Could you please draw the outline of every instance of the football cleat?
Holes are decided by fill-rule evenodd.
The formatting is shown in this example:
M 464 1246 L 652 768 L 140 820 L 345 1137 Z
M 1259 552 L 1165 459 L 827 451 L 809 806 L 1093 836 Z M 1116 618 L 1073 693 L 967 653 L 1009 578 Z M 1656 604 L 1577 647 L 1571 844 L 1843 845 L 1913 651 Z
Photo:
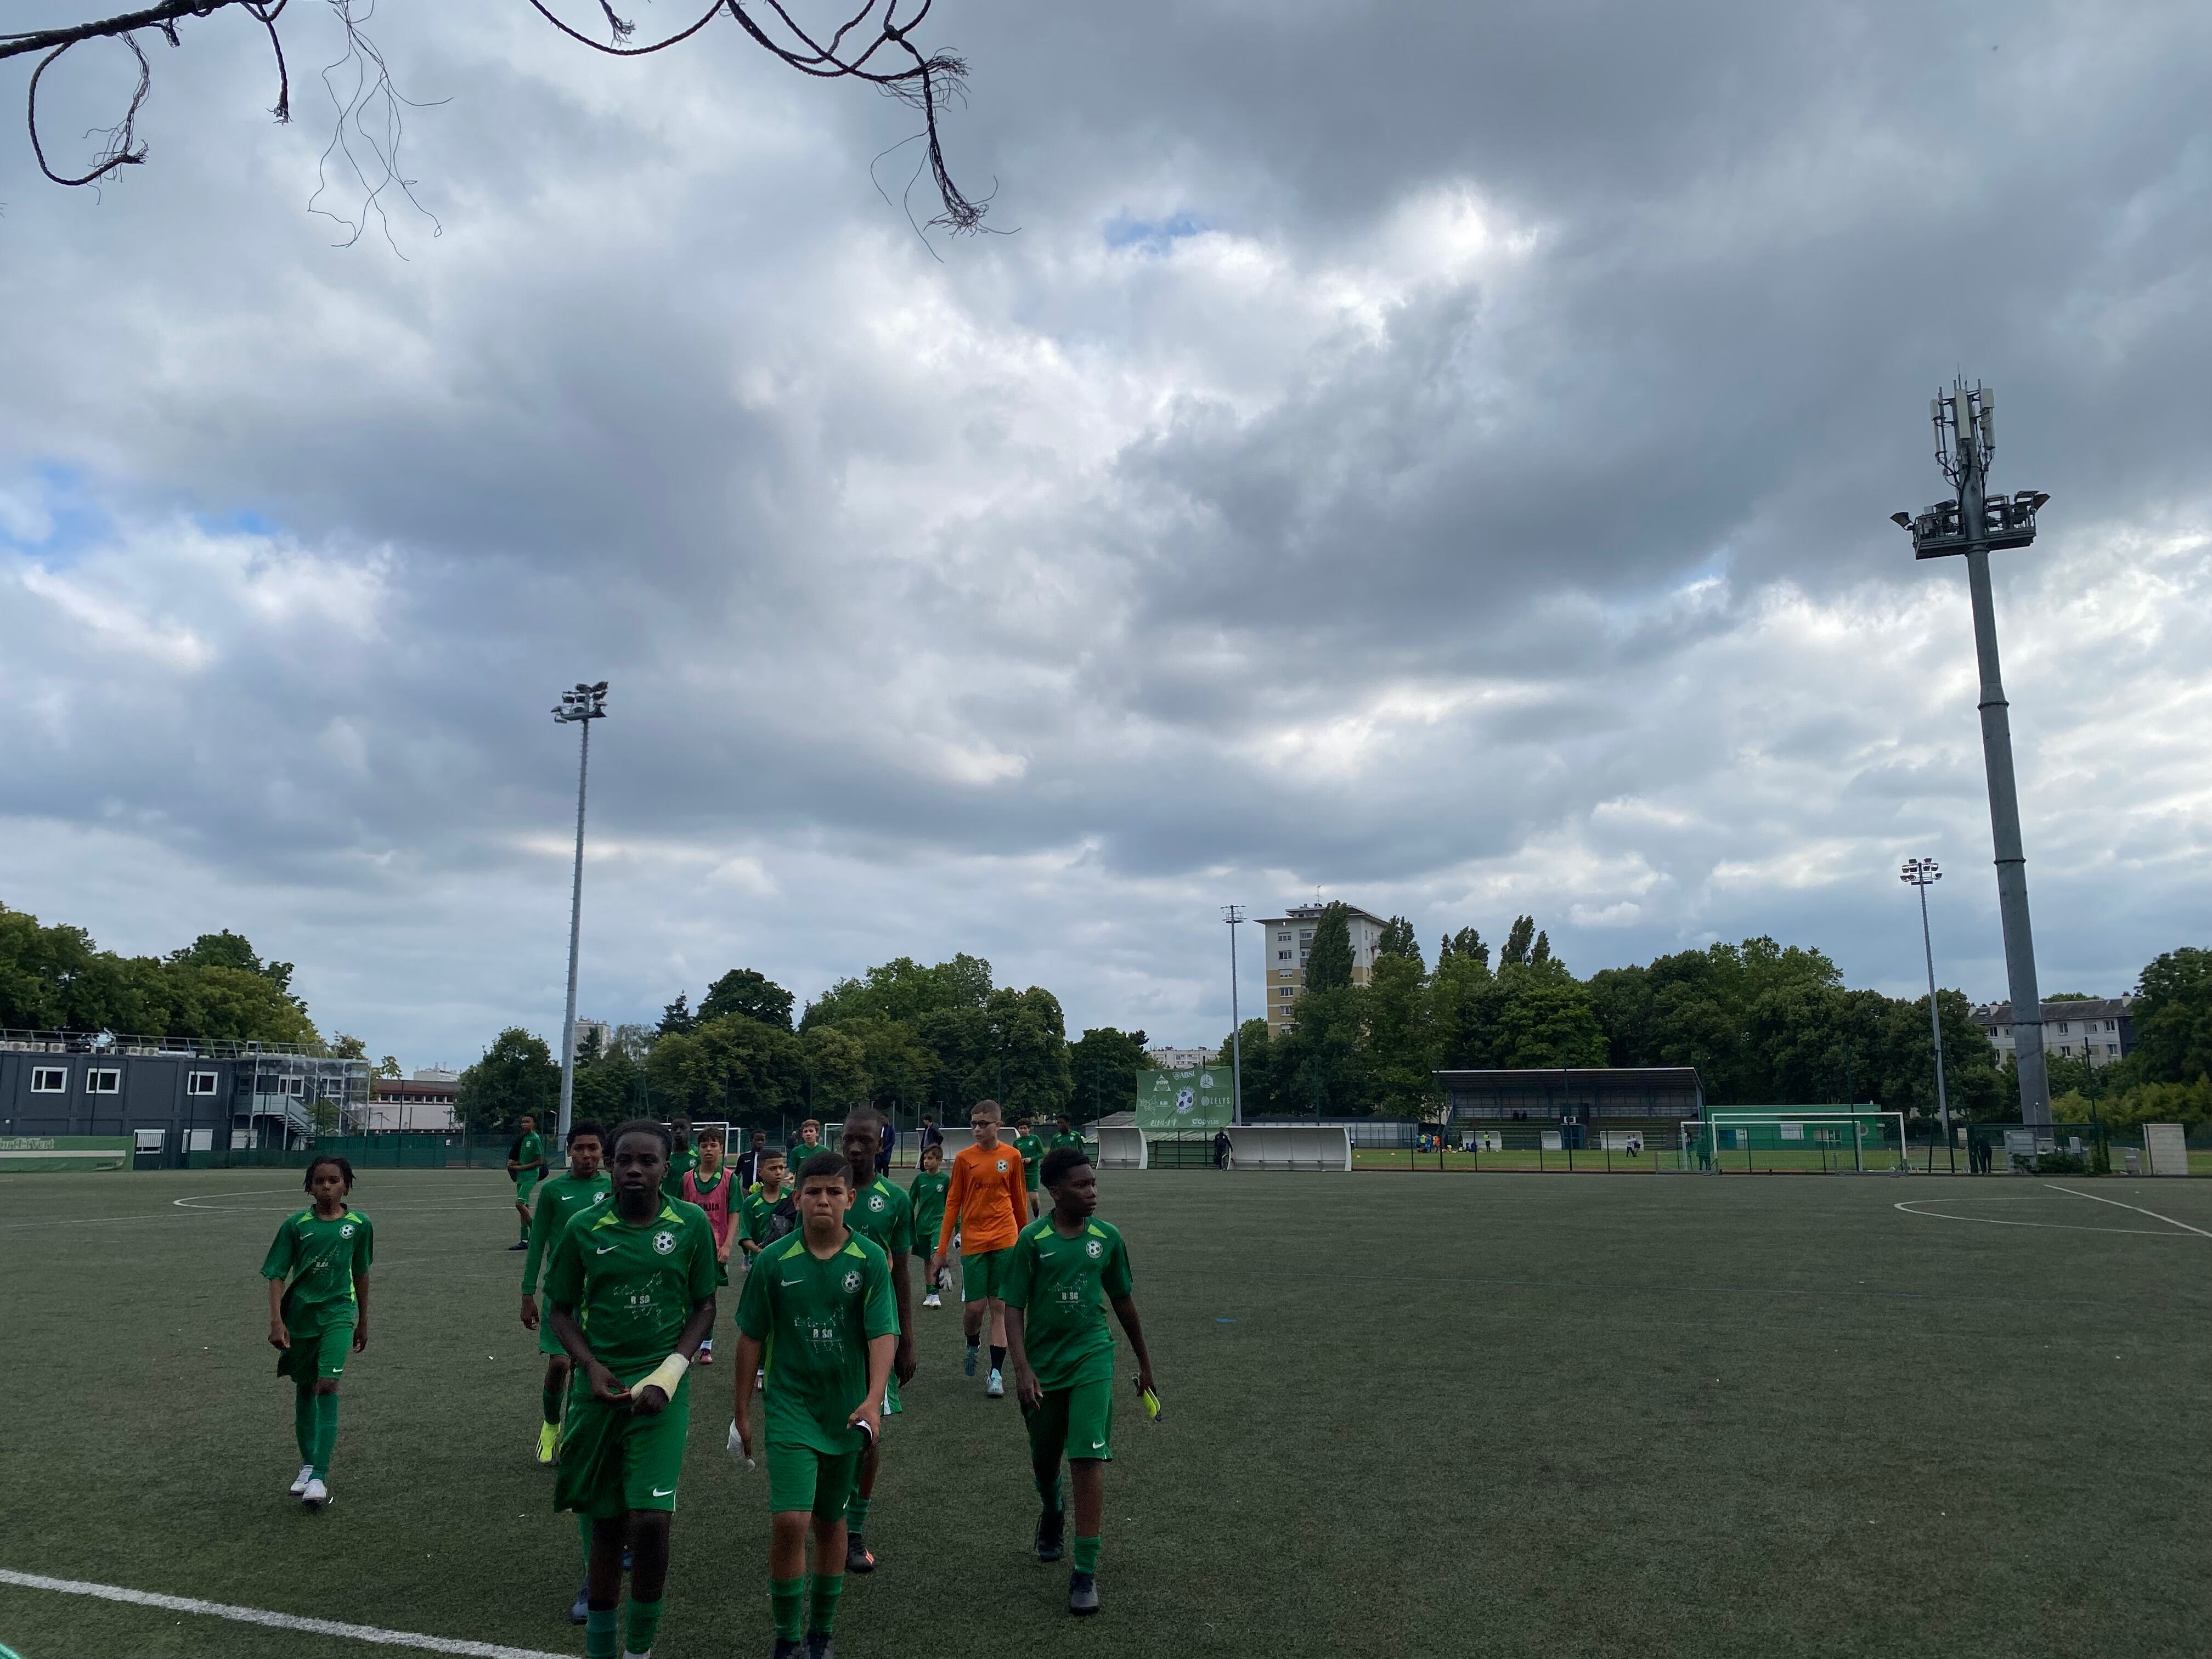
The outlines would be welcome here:
M 805 1651 L 807 1659 L 834 1659 L 834 1645 L 832 1635 L 828 1632 L 810 1632 L 805 1640 Z
M 588 1583 L 580 1587 L 568 1611 L 568 1620 L 573 1625 L 581 1626 L 587 1622 L 589 1607 L 588 1601 Z
M 559 1439 L 559 1425 L 543 1422 L 538 1437 L 536 1457 L 537 1462 L 541 1465 L 552 1465 L 556 1461 Z
M 848 1532 L 846 1556 L 846 1571 L 852 1574 L 866 1574 L 872 1571 L 876 1565 L 876 1559 L 866 1546 L 862 1534 L 858 1532 Z
M 978 1361 L 978 1345 L 970 1342 L 966 1348 L 963 1371 L 966 1376 L 972 1377 L 976 1374 Z
M 1000 1370 L 994 1367 L 989 1373 L 986 1390 L 987 1398 L 1002 1398 L 1005 1392 Z
M 942 1306 L 940 1297 L 936 1290 L 933 1289 L 927 1293 L 922 1305 L 928 1309 L 937 1309 Z
M 805 1644 L 799 1640 L 778 1638 L 775 1641 L 772 1651 L 772 1659 L 802 1659 L 805 1652 Z
M 1101 1608 L 1094 1575 L 1078 1571 L 1071 1575 L 1069 1595 L 1069 1612 L 1078 1617 L 1095 1615 Z
M 313 1478 L 313 1465 L 303 1464 L 289 1488 L 289 1494 L 295 1498 L 303 1496 Z
M 333 1501 L 325 1483 L 322 1480 L 311 1477 L 301 1495 L 304 1506 L 312 1510 L 319 1510 Z
M 1054 1562 L 1062 1558 L 1065 1522 L 1065 1510 L 1054 1510 L 1042 1512 L 1037 1526 L 1035 1542 L 1036 1558 L 1042 1562 Z

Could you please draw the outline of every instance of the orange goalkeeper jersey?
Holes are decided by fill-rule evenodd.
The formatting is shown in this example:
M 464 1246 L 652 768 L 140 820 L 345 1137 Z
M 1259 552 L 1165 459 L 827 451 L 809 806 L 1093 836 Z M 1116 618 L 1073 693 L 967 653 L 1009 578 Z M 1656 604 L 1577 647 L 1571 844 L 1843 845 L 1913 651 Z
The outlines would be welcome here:
M 937 1248 L 939 1254 L 947 1253 L 955 1231 L 960 1234 L 963 1255 L 972 1255 L 1012 1247 L 1029 1217 L 1023 1158 L 1010 1143 L 1002 1140 L 991 1150 L 973 1145 L 956 1154 Z

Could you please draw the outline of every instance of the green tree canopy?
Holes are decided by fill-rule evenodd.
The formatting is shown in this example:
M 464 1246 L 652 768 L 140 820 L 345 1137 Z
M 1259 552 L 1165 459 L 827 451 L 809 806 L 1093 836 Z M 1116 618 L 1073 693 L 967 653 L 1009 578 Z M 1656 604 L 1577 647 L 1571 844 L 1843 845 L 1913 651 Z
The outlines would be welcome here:
M 793 994 L 755 969 L 733 969 L 713 982 L 702 1000 L 696 1018 L 702 1023 L 733 1013 L 787 1030 L 792 1026 Z
M 1421 967 L 1425 967 L 1417 934 L 1410 922 L 1405 917 L 1394 915 L 1386 924 L 1380 935 L 1376 949 L 1377 957 L 1394 957 L 1405 958 Z
M 1085 1029 L 1081 1038 L 1069 1048 L 1069 1066 L 1075 1114 L 1085 1121 L 1127 1109 L 1135 1097 L 1139 1073 L 1151 1068 L 1145 1051 L 1148 1036 L 1141 1030 L 1127 1032 L 1109 1027 Z
M 525 1112 L 534 1114 L 542 1131 L 551 1132 L 559 1101 L 561 1069 L 543 1038 L 516 1026 L 501 1031 L 477 1061 L 464 1070 L 459 1078 L 459 1104 L 463 1118 L 473 1131 L 505 1132 L 512 1130 Z
M 1348 907 L 1340 902 L 1332 902 L 1322 911 L 1304 964 L 1304 986 L 1307 995 L 1316 990 L 1333 990 L 1349 987 L 1352 979 L 1353 957 L 1350 939 Z M 1301 1006 L 1300 1020 L 1306 1017 Z
M 866 970 L 862 978 L 841 980 L 805 1009 L 800 1024 L 838 1024 L 856 1016 L 916 1022 L 927 1014 L 957 1010 L 981 1010 L 992 994 L 992 968 L 988 960 L 960 952 L 946 962 L 927 967 L 905 956 Z
M 2135 1071 L 2147 1082 L 2191 1083 L 2212 1074 L 2212 950 L 2184 946 L 2157 957 L 2140 975 L 2134 1009 L 2136 1049 L 2130 1057 Z

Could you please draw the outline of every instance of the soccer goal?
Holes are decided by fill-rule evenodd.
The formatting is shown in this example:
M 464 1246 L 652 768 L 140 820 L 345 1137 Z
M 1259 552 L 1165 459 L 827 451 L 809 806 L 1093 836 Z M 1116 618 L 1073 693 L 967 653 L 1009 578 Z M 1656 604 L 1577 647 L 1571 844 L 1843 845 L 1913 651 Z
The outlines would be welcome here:
M 1702 1173 L 1904 1173 L 1909 1170 L 1902 1112 L 1844 1108 L 1711 1109 L 1704 1118 L 1681 1123 L 1681 1166 Z

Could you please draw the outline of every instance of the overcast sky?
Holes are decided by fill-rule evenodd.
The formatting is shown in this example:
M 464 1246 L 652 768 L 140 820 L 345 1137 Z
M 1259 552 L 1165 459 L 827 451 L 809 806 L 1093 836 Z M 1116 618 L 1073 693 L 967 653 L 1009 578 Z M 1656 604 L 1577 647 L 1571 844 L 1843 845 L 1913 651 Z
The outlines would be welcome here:
M 1532 912 L 1577 973 L 1759 932 L 1829 951 L 1852 982 L 1911 994 L 1923 969 L 1902 857 L 1934 855 L 1938 974 L 1978 1000 L 2004 995 L 1963 568 L 1919 564 L 1887 514 L 1937 499 L 1925 400 L 1958 370 L 1997 388 L 1997 485 L 2050 491 L 2041 542 L 1997 563 L 2043 988 L 2118 994 L 2152 955 L 2212 933 L 2212 9 L 2200 4 L 1376 4 L 1199 0 L 1079 7 L 939 0 L 926 42 L 972 60 L 972 100 L 946 124 L 952 166 L 1005 235 L 924 240 L 902 210 L 912 119 L 882 98 L 781 71 L 726 21 L 667 56 L 617 64 L 560 40 L 517 0 L 386 0 L 373 25 L 413 109 L 402 157 L 422 203 L 347 249 L 308 208 L 331 114 L 313 72 L 337 47 L 318 9 L 294 36 L 295 125 L 270 124 L 271 75 L 239 19 L 186 25 L 141 119 L 151 156 L 97 196 L 40 181 L 20 133 L 0 139 L 0 901 L 144 952 L 228 925 L 289 960 L 319 1022 L 416 1065 L 465 1061 L 510 1023 L 558 1036 L 577 740 L 547 714 L 563 685 L 606 678 L 611 717 L 594 728 L 581 1012 L 631 1020 L 743 963 L 808 996 L 876 961 L 971 951 L 1060 995 L 1069 1020 L 1211 1043 L 1229 1023 L 1224 902 L 1265 914 L 1320 891 L 1439 933 Z M 63 148 L 128 85 L 117 46 L 72 58 L 48 123 Z M 687 9 L 639 3 L 641 37 Z

